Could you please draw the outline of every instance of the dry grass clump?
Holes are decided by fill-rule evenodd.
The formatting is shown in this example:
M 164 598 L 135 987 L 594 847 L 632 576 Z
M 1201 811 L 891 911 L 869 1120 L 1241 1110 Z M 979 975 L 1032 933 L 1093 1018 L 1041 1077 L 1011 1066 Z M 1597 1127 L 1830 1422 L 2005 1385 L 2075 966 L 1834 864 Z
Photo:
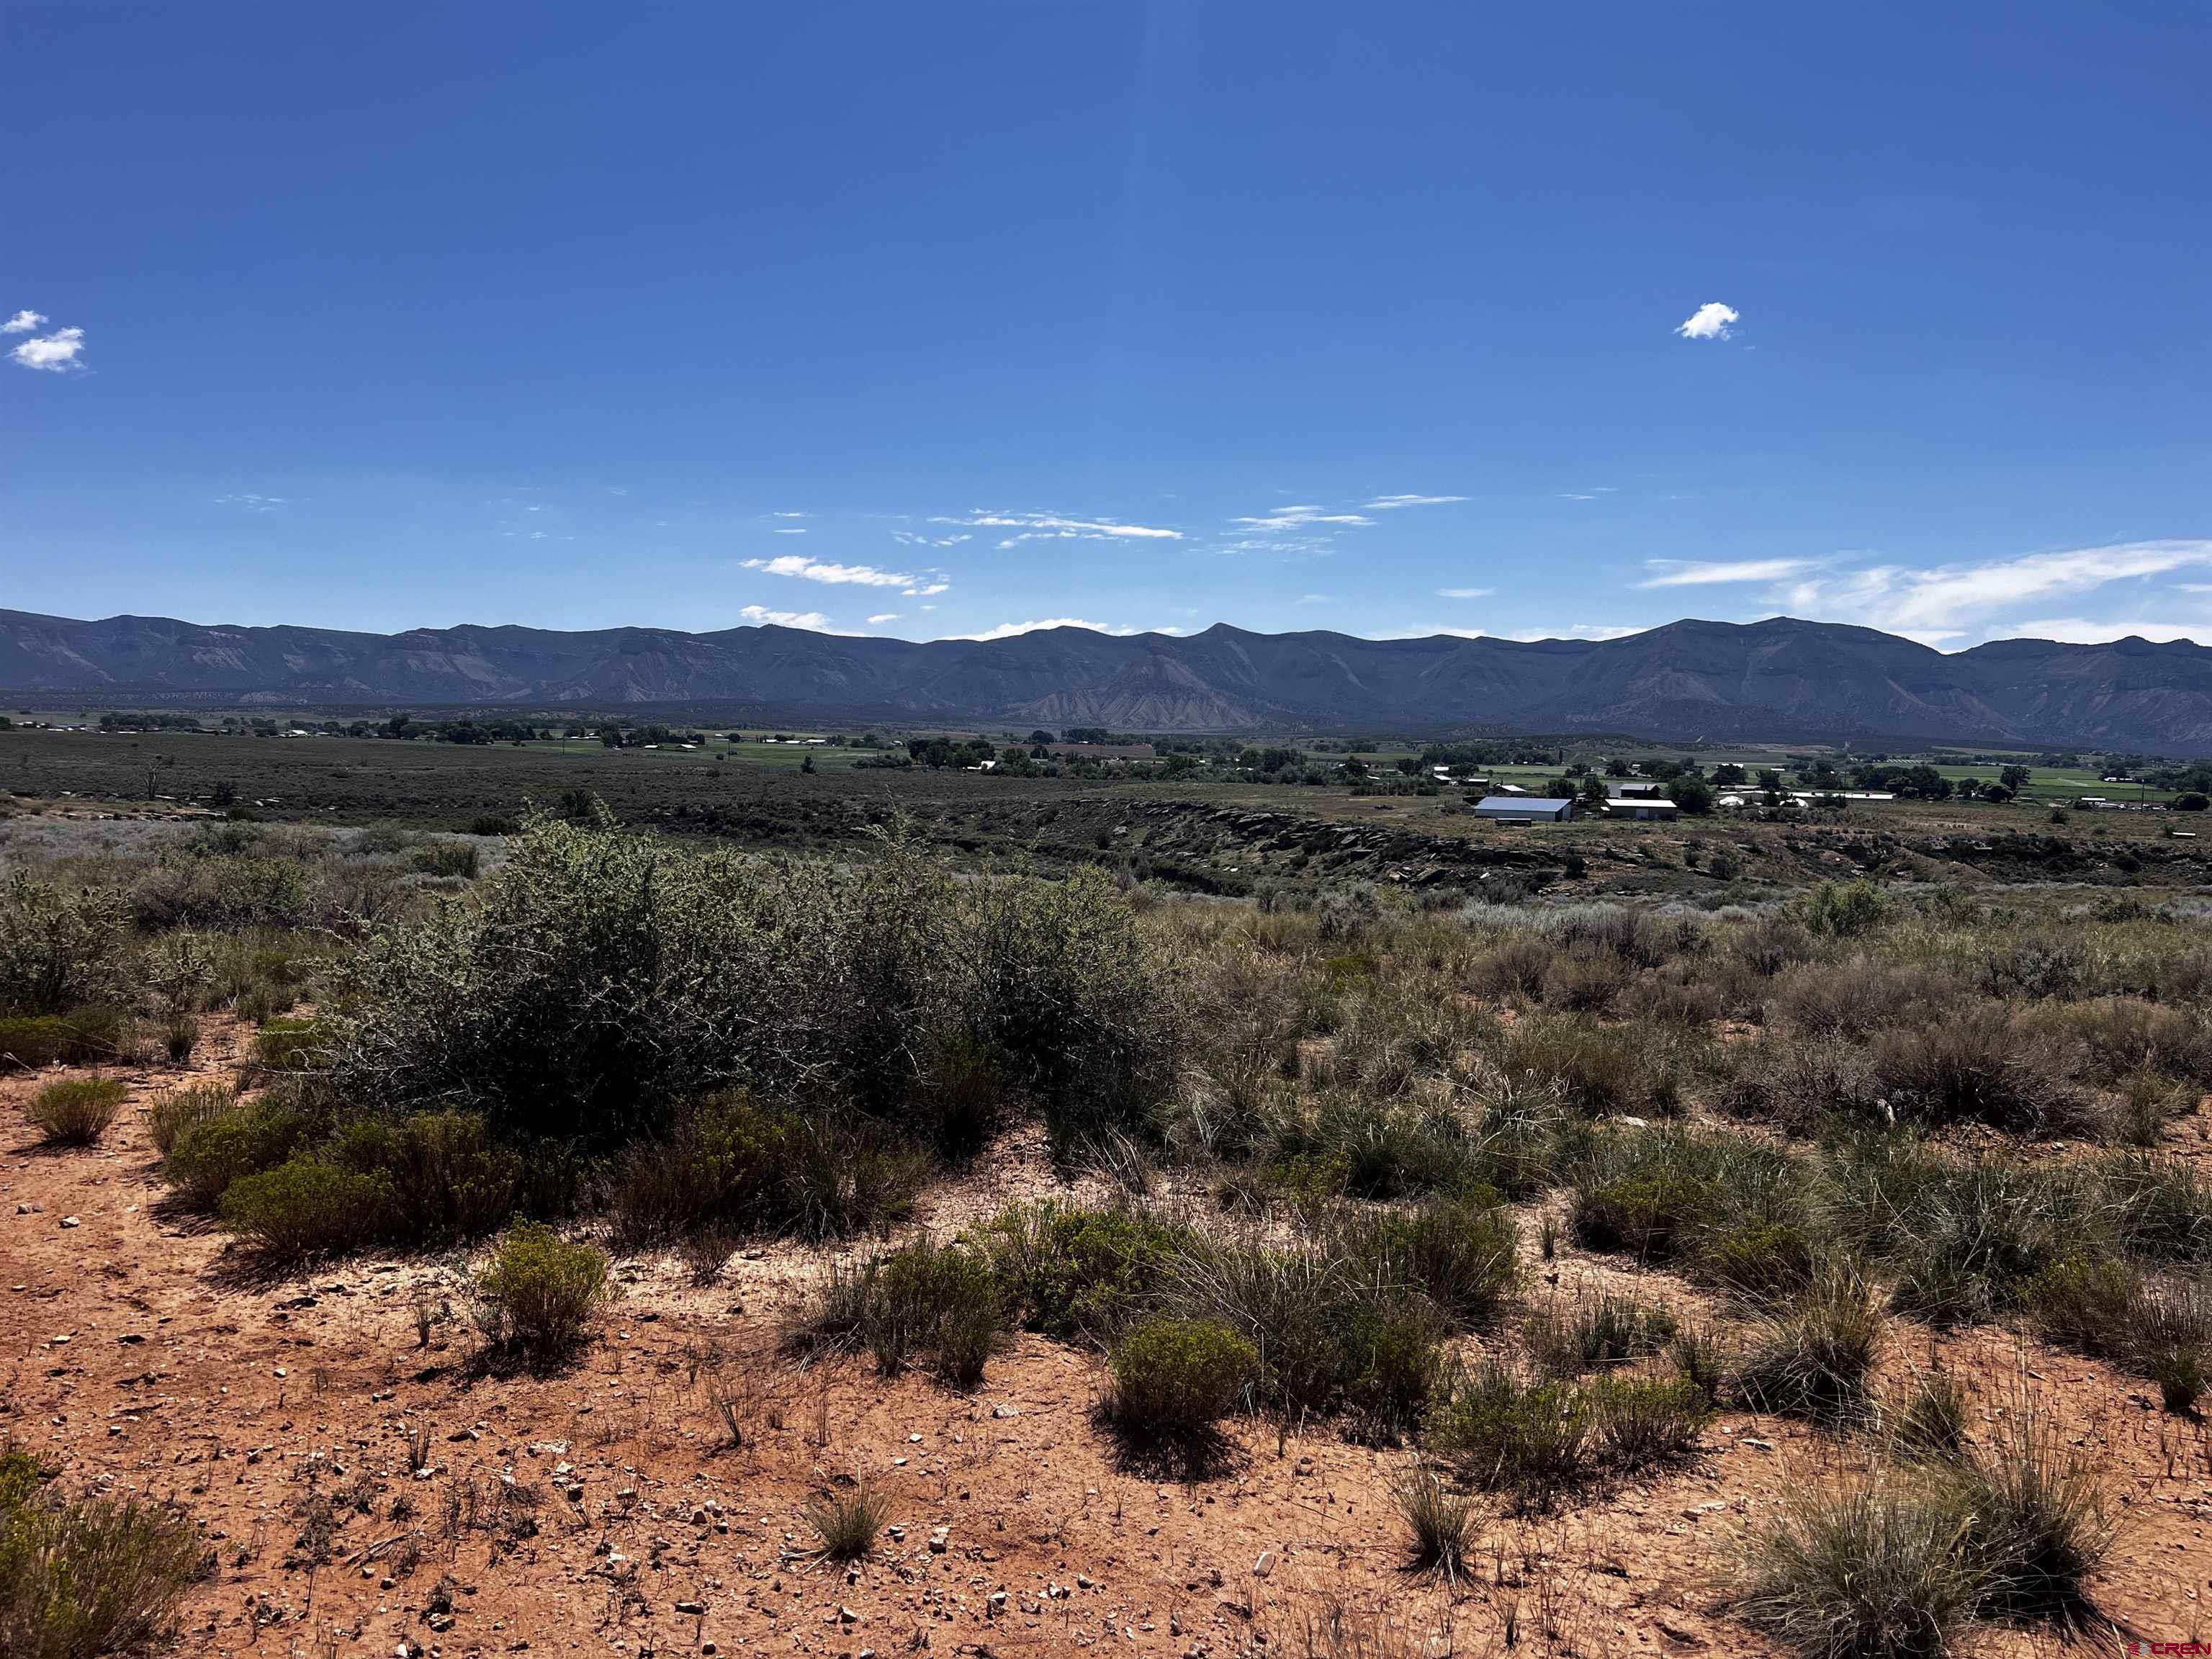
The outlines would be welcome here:
M 168 1506 L 126 1498 L 65 1499 L 45 1486 L 45 1474 L 27 1454 L 0 1446 L 0 1651 L 13 1659 L 88 1659 L 150 1647 L 170 1636 L 183 1591 L 208 1571 L 209 1555 L 189 1519 Z
M 1472 1499 L 1448 1487 L 1432 1469 L 1417 1464 L 1394 1485 L 1391 1495 L 1406 1528 L 1406 1564 L 1409 1570 L 1453 1583 L 1467 1572 L 1477 1539 L 1480 1516 Z
M 1920 1659 L 1951 1650 L 1974 1619 L 2049 1621 L 2066 1632 L 2083 1626 L 2092 1608 L 2086 1585 L 2113 1542 L 2114 1525 L 2087 1451 L 2063 1444 L 2040 1412 L 2030 1407 L 2009 1413 L 1984 1444 L 1953 1443 L 1838 1485 L 1802 1488 L 1776 1520 L 1747 1537 L 1732 1599 L 1738 1614 L 1796 1652 L 1831 1659 Z
M 199 1084 L 170 1091 L 148 1107 L 145 1114 L 149 1134 L 156 1150 L 166 1158 L 173 1150 L 179 1138 L 187 1128 L 227 1112 L 235 1103 L 235 1091 L 223 1084 Z
M 835 1487 L 810 1499 L 805 1510 L 808 1523 L 817 1535 L 818 1554 L 831 1560 L 854 1561 L 868 1553 L 890 1515 L 890 1500 L 862 1481 Z
M 1886 1323 L 1877 1295 L 1853 1270 L 1845 1267 L 1831 1269 L 1813 1283 L 1796 1304 L 1766 1316 L 1751 1339 L 1737 1370 L 1736 1389 L 1745 1404 L 1753 1409 L 1835 1424 L 1862 1420 L 1871 1413 L 1871 1382 L 1885 1344 Z
M 29 1102 L 26 1112 L 46 1144 L 52 1146 L 86 1146 L 96 1144 L 119 1113 L 128 1096 L 128 1087 L 121 1079 L 80 1078 L 63 1080 L 45 1085 Z

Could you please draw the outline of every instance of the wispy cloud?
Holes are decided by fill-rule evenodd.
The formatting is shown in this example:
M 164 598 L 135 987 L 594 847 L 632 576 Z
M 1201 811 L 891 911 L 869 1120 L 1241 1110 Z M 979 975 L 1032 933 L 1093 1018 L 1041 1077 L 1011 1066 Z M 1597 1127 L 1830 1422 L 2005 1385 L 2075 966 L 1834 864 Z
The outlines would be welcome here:
M 1492 597 L 1497 590 L 1487 587 L 1454 587 L 1436 590 L 1437 596 L 1452 599 L 1468 600 Z
M 2007 626 L 2005 635 L 2082 644 L 2105 643 L 2133 635 L 2154 642 L 2212 640 L 2212 622 L 2183 623 L 2138 621 L 2102 623 L 2075 617 L 2021 621 Z
M 1064 617 L 1004 623 L 976 634 L 955 636 L 981 642 L 1006 639 L 1039 630 L 1066 628 L 1079 629 L 1106 635 L 1126 636 L 1140 631 L 1133 627 L 1109 625 L 1078 617 Z
M 4 322 L 0 324 L 0 334 L 15 334 L 30 332 L 43 325 L 48 320 L 46 316 L 26 308 L 20 310 Z
M 1599 641 L 1626 638 L 1648 630 L 1646 626 L 1599 625 L 1577 623 L 1561 629 L 1522 630 L 1504 636 L 1519 641 L 1528 642 L 1555 639 L 1573 639 Z
M 2212 565 L 2212 538 L 2157 540 L 2035 554 L 1978 563 L 1919 568 L 1890 564 L 1810 577 L 1782 585 L 1772 597 L 1796 615 L 1864 623 L 1931 642 L 1957 637 L 2010 607 L 2043 599 L 2088 593 L 2113 582 L 2152 577 Z
M 1730 562 L 1713 562 L 1656 559 L 1645 561 L 1650 575 L 1635 586 L 1646 589 L 1785 580 L 1800 575 L 1814 568 L 1814 562 L 1802 559 L 1772 558 Z
M 1389 510 L 1408 507 L 1457 503 L 1468 500 L 1467 496 L 1454 495 L 1434 495 L 1401 494 L 1379 496 L 1363 504 L 1365 510 Z
M 900 613 L 884 612 L 869 616 L 866 620 L 871 626 L 880 626 L 900 619 Z
M 1262 514 L 1234 518 L 1231 522 L 1250 529 L 1268 532 L 1293 532 L 1315 526 L 1367 526 L 1375 521 L 1358 513 L 1332 512 L 1317 505 L 1294 505 L 1274 508 Z
M 817 611 L 797 612 L 771 609 L 757 605 L 748 605 L 739 612 L 749 623 L 763 625 L 771 625 L 818 631 L 827 628 L 828 617 Z
M 771 526 L 771 532 L 788 536 L 798 536 L 808 533 L 808 529 L 804 526 Z
M 932 537 L 921 532 L 895 529 L 889 532 L 892 539 L 905 545 L 935 548 L 945 548 L 957 545 L 973 539 L 971 533 L 967 532 L 938 537 Z
M 9 355 L 13 362 L 26 368 L 52 372 L 63 372 L 83 367 L 79 360 L 83 349 L 85 330 L 73 327 L 58 330 L 51 335 L 35 336 L 19 343 Z
M 236 506 L 252 512 L 268 513 L 286 503 L 287 498 L 252 493 L 234 493 L 216 497 L 217 504 Z
M 1708 302 L 1698 307 L 1693 313 L 1674 331 L 1680 337 L 1692 340 L 1730 338 L 1732 325 L 1740 320 L 1740 312 L 1721 302 Z
M 933 516 L 929 522 L 1016 532 L 999 541 L 997 545 L 1003 550 L 1030 541 L 1043 539 L 1076 539 L 1103 541 L 1127 539 L 1182 539 L 1182 532 L 1175 529 L 1126 523 L 1110 519 L 1080 520 L 1055 514 L 979 510 L 968 516 Z
M 772 575 L 800 579 L 830 585 L 898 588 L 909 592 L 942 592 L 948 584 L 941 582 L 926 586 L 930 578 L 908 573 L 885 570 L 863 564 L 842 564 L 794 554 L 764 559 L 753 558 L 742 561 L 743 567 Z
M 812 516 L 811 513 L 804 511 L 775 511 L 769 516 L 783 519 L 802 519 Z

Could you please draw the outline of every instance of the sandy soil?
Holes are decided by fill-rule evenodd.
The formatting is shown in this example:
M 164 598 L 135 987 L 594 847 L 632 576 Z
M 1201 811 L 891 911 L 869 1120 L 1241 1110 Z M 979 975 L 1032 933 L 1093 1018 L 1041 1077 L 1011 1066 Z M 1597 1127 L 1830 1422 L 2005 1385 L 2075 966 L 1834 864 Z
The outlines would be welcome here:
M 455 1297 L 461 1262 L 355 1260 L 276 1283 L 257 1279 L 219 1233 L 168 1210 L 137 1109 L 188 1074 L 128 1072 L 135 1103 L 96 1150 L 39 1150 L 20 1112 L 33 1079 L 0 1079 L 0 1431 L 43 1457 L 72 1489 L 173 1496 L 198 1518 L 219 1565 L 188 1599 L 181 1651 L 259 1655 L 743 1652 L 1043 1654 L 1098 1646 L 1143 1654 L 1759 1653 L 1763 1642 L 1725 1616 L 1718 1584 L 1743 1528 L 1793 1487 L 1851 1466 L 1863 1449 L 1772 1419 L 1724 1416 L 1690 1466 L 1528 1522 L 1493 1512 L 1478 1574 L 1447 1586 L 1406 1576 L 1389 1491 L 1411 1455 L 1347 1445 L 1325 1425 L 1297 1434 L 1242 1425 L 1226 1470 L 1188 1485 L 1124 1468 L 1089 1418 L 1101 1375 L 1095 1358 L 1029 1336 L 1015 1341 L 971 1396 L 914 1376 L 884 1383 L 860 1361 L 800 1370 L 776 1354 L 778 1324 L 822 1259 L 782 1245 L 744 1252 L 714 1288 L 696 1288 L 674 1257 L 624 1258 L 601 1336 L 570 1370 L 549 1378 L 486 1373 Z M 2212 1463 L 2204 1426 L 2165 1416 L 2136 1379 L 1987 1331 L 1940 1346 L 1990 1414 L 2040 1400 L 2099 1457 L 2125 1531 L 2097 1591 L 2105 1611 L 2144 1638 L 2204 1636 Z M 859 1479 L 888 1495 L 892 1522 L 872 1556 L 850 1570 L 811 1559 L 805 1504 L 831 1484 Z M 1035 1144 L 1016 1142 L 938 1196 L 930 1220 L 949 1229 L 1048 1180 Z M 1550 1265 L 1562 1294 L 1628 1278 L 1615 1265 L 1566 1253 Z M 1977 1631 L 1972 1645 L 2023 1652 L 2053 1647 L 2045 1633 Z M 1926 1364 L 1932 1340 L 1900 1324 L 1895 1365 Z M 1652 1274 L 1638 1288 L 1692 1309 L 1689 1287 Z M 227 1060 L 236 1036 L 212 1030 L 199 1069 Z M 715 1396 L 739 1418 L 746 1443 L 729 1446 Z M 417 1346 L 417 1291 L 434 1313 L 429 1346 Z

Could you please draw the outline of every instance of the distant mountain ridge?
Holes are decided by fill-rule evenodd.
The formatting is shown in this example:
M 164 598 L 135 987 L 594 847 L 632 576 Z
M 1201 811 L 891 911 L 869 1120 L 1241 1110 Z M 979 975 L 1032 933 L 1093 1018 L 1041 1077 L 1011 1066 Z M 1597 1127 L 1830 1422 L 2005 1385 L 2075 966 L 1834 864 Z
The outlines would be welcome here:
M 1679 740 L 1916 738 L 2197 755 L 2212 753 L 2212 650 L 2185 641 L 2157 645 L 2134 636 L 2100 646 L 2010 639 L 1949 654 L 1870 629 L 1783 618 L 1747 624 L 1685 620 L 1616 640 L 1367 639 L 1328 632 L 1262 635 L 1218 624 L 1191 637 L 1051 629 L 991 641 L 848 637 L 765 625 L 697 634 L 650 627 L 564 632 L 504 625 L 420 629 L 390 635 L 297 627 L 244 628 L 125 616 L 87 622 L 0 610 L 0 695 L 125 702 L 611 708 L 638 704 L 732 705 L 799 719 L 1105 726 L 1151 732 L 1323 728 L 1430 731 L 1455 727 L 1630 732 Z

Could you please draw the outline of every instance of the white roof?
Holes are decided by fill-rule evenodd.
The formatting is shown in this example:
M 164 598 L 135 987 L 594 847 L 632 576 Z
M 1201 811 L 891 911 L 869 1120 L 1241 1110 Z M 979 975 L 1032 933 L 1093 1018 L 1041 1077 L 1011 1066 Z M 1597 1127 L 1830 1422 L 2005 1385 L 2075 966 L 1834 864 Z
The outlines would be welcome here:
M 1565 798 L 1553 798 L 1488 796 L 1477 803 L 1476 811 L 1488 809 L 1517 811 L 1554 811 L 1573 805 L 1572 800 Z

